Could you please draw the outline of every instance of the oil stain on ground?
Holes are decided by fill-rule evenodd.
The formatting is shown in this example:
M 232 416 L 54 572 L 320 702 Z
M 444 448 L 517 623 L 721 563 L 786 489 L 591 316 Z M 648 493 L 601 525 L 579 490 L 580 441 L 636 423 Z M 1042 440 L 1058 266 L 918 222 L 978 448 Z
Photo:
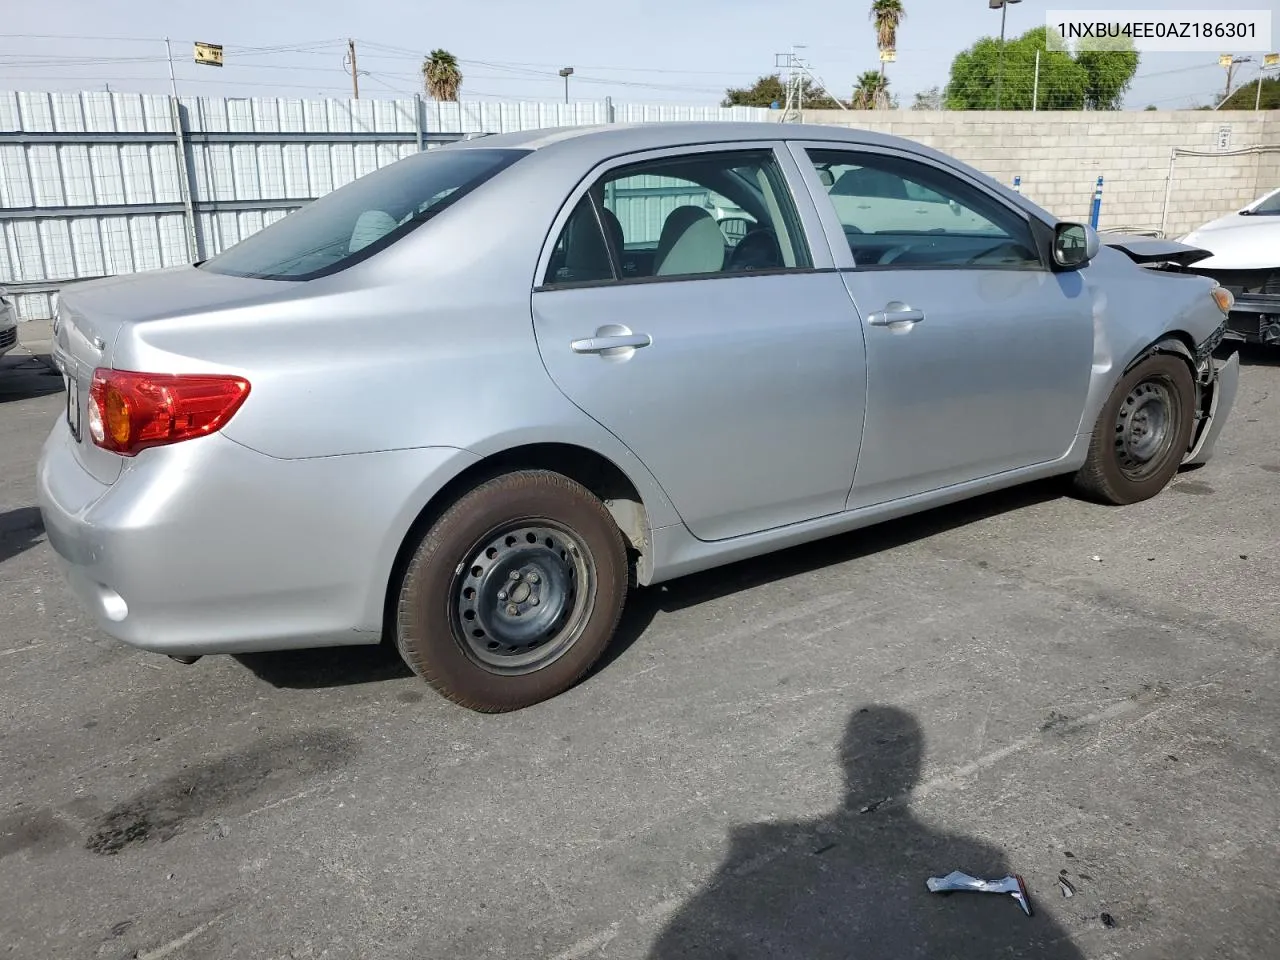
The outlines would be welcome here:
M 1215 492 L 1213 487 L 1206 483 L 1198 481 L 1184 481 L 1172 485 L 1171 489 L 1181 493 L 1195 495 L 1209 495 Z
M 290 737 L 266 739 L 248 749 L 190 767 L 158 783 L 109 810 L 97 820 L 84 846 L 99 855 L 114 855 L 128 847 L 156 839 L 162 842 L 174 837 L 188 821 L 208 816 L 229 807 L 294 788 L 299 782 L 329 773 L 350 761 L 357 751 L 354 739 L 339 730 L 316 730 Z

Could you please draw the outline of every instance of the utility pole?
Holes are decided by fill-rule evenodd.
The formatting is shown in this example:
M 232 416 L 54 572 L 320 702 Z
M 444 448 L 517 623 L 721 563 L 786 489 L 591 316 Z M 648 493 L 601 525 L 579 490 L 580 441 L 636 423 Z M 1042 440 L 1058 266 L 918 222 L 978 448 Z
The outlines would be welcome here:
M 1033 104 L 1032 108 L 1033 112 L 1038 111 L 1038 91 L 1040 79 L 1041 51 L 1037 49 L 1036 53 L 1035 70 L 1033 89 Z
M 1260 110 L 1263 84 L 1264 77 L 1267 71 L 1275 68 L 1280 65 L 1280 54 L 1273 53 L 1265 55 L 1263 64 L 1260 69 L 1257 84 L 1257 90 L 1255 100 L 1255 112 Z
M 570 66 L 566 66 L 558 71 L 560 76 L 564 79 L 564 101 L 566 105 L 569 103 L 569 78 L 574 72 L 574 68 Z
M 1001 9 L 1001 25 L 1000 48 L 996 93 L 996 110 L 1000 111 L 1002 104 L 1002 92 L 1005 62 L 1005 46 L 1007 11 L 1009 4 L 1021 2 L 1021 0 L 989 0 L 989 9 Z
M 831 94 L 822 78 L 814 74 L 808 63 L 795 53 L 795 49 L 803 49 L 803 46 L 793 45 L 791 52 L 775 54 L 775 69 L 786 68 L 786 97 L 780 122 L 786 122 L 790 119 L 793 105 L 796 109 L 796 119 L 802 121 L 803 97 L 806 81 L 812 83 L 815 89 L 837 103 L 841 110 L 848 111 L 848 107 L 840 100 Z
M 178 97 L 170 39 L 167 36 L 164 40 L 168 64 L 168 69 L 172 95 L 175 101 L 179 98 Z
M 356 48 L 354 39 L 348 39 L 348 58 L 350 62 L 350 69 L 352 80 L 353 99 L 359 99 L 358 75 Z
M 1232 95 L 1232 81 L 1235 67 L 1247 63 L 1253 62 L 1253 57 L 1236 57 L 1233 55 L 1223 55 L 1219 61 L 1220 65 L 1226 68 L 1227 73 L 1226 86 L 1223 99 L 1214 110 L 1220 109 Z

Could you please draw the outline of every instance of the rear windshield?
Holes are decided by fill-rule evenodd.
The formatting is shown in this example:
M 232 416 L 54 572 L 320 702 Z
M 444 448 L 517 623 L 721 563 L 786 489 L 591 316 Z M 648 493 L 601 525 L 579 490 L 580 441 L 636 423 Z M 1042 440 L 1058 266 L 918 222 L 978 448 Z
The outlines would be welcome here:
M 378 252 L 393 243 L 525 155 L 528 151 L 445 147 L 425 151 L 368 174 L 312 202 L 199 265 L 212 272 L 250 278 L 303 281 L 337 272 Z

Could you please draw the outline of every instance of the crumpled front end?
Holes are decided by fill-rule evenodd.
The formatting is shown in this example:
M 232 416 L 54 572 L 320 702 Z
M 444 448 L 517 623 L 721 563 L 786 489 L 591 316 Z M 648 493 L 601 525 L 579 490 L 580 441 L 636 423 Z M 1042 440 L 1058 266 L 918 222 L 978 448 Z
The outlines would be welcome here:
M 1215 359 L 1214 353 L 1227 334 L 1229 320 L 1223 323 L 1211 336 L 1197 346 L 1193 356 L 1197 372 L 1198 409 L 1190 447 L 1182 465 L 1198 465 L 1206 463 L 1211 457 L 1217 441 L 1234 405 L 1239 385 L 1239 355 L 1235 352 L 1226 360 Z
M 1228 322 L 1228 336 L 1248 342 L 1280 346 L 1280 267 L 1257 270 L 1230 270 L 1202 268 L 1198 266 L 1191 271 L 1211 278 L 1230 291 L 1235 299 Z

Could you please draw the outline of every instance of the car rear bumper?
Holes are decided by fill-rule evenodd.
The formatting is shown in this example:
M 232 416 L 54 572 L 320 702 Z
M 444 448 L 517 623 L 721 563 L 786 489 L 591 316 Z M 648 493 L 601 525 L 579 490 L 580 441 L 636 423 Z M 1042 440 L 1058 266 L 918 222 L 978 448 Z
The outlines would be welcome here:
M 38 498 L 49 540 L 60 559 L 72 590 L 105 632 L 137 648 L 175 655 L 198 655 L 379 642 L 386 586 L 401 541 L 427 499 L 474 456 L 448 447 L 302 460 L 279 460 L 264 456 L 218 434 L 145 452 L 127 463 L 116 483 L 104 486 L 80 466 L 68 428 L 60 421 L 46 441 L 38 467 Z

